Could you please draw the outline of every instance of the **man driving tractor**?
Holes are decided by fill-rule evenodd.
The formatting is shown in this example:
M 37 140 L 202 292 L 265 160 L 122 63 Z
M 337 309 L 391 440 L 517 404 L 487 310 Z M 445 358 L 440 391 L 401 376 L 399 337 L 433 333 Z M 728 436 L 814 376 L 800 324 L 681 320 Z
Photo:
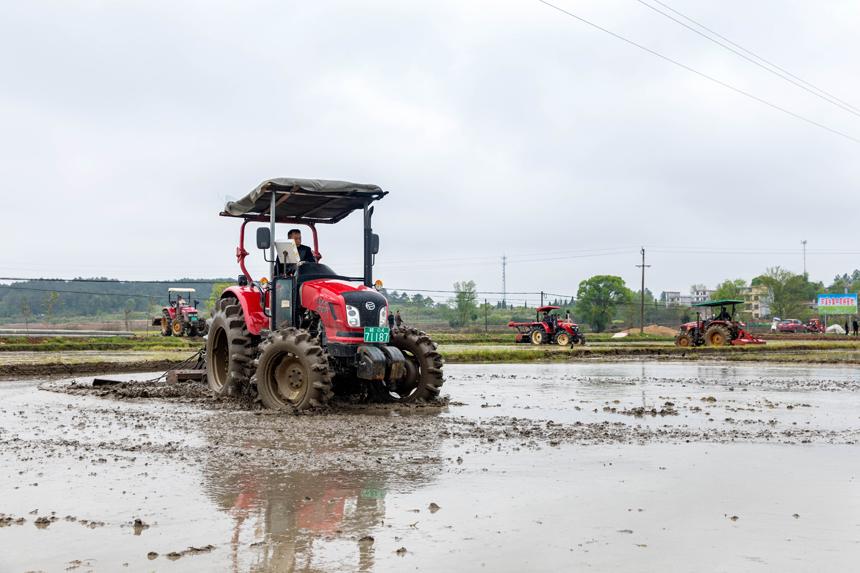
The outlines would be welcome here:
M 318 262 L 311 248 L 302 244 L 301 230 L 293 228 L 288 233 L 288 239 L 294 240 L 298 250 L 300 261 L 314 263 Z

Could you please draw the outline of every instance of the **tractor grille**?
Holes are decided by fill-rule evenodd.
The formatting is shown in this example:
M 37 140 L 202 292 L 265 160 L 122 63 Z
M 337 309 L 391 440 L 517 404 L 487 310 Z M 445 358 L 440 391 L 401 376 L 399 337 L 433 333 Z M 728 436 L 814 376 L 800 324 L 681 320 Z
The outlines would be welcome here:
M 355 291 L 341 293 L 344 299 L 346 304 L 357 308 L 359 313 L 361 327 L 372 326 L 379 326 L 379 312 L 387 305 L 385 297 L 375 291 L 367 290 L 365 291 Z M 369 302 L 372 309 L 367 308 Z

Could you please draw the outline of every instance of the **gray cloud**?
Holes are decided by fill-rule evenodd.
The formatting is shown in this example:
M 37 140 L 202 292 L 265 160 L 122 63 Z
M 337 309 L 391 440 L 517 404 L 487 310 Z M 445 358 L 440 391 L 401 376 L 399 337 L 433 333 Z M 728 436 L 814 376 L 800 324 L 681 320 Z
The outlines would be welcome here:
M 5 75 L 0 94 L 0 173 L 5 207 L 0 228 L 2 274 L 71 276 L 98 274 L 136 279 L 236 274 L 233 250 L 239 225 L 217 216 L 226 195 L 241 196 L 265 178 L 285 175 L 375 182 L 392 192 L 379 206 L 376 225 L 384 244 L 376 271 L 392 287 L 449 288 L 453 280 L 474 279 L 482 290 L 500 290 L 501 253 L 511 256 L 508 289 L 574 293 L 579 280 L 596 273 L 618 274 L 637 286 L 638 247 L 797 250 L 779 255 L 696 255 L 654 252 L 648 283 L 655 291 L 754 275 L 774 263 L 801 270 L 800 239 L 808 239 L 810 249 L 853 249 L 860 204 L 858 146 L 769 109 L 610 38 L 540 4 L 523 2 L 338 2 L 292 3 L 26 2 L 9 6 L 0 25 L 0 63 Z M 860 84 L 853 58 L 860 48 L 854 27 L 860 8 L 854 2 L 768 2 L 671 3 L 724 34 L 853 103 Z M 736 58 L 630 0 L 559 2 L 565 7 L 699 69 L 817 120 L 860 137 L 860 120 Z M 322 230 L 322 249 L 329 263 L 347 273 L 359 269 L 359 221 L 350 219 L 342 227 Z M 810 253 L 808 266 L 813 278 L 824 280 L 858 266 L 857 257 Z M 624 246 L 630 253 L 583 257 L 578 250 Z M 538 262 L 541 255 L 575 258 Z

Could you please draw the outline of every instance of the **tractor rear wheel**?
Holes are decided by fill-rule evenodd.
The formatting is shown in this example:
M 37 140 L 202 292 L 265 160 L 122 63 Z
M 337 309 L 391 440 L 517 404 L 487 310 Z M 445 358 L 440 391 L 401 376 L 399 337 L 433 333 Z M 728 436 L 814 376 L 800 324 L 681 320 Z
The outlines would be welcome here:
M 730 344 L 731 338 L 730 331 L 724 326 L 718 324 L 709 327 L 705 333 L 705 341 L 708 346 L 724 346 Z
M 327 357 L 317 338 L 312 338 L 307 331 L 294 328 L 286 328 L 271 335 L 260 345 L 260 353 L 254 378 L 259 396 L 265 407 L 276 410 L 301 410 L 325 405 L 333 394 L 332 389 L 333 373 L 329 366 Z
M 220 395 L 235 395 L 250 379 L 252 372 L 252 363 L 256 348 L 256 338 L 249 333 L 241 306 L 236 298 L 228 297 L 219 300 L 217 310 L 213 316 L 210 328 L 210 335 L 206 342 L 206 361 L 207 379 L 211 390 Z
M 556 343 L 560 346 L 568 346 L 571 342 L 570 335 L 566 332 L 560 332 L 556 337 Z
M 412 402 L 420 400 L 429 401 L 437 397 L 444 382 L 442 373 L 443 361 L 442 356 L 438 353 L 436 344 L 423 332 L 414 328 L 400 327 L 392 330 L 391 334 L 390 345 L 399 349 L 406 359 L 406 374 L 396 382 L 393 389 L 389 392 L 392 398 L 402 402 Z
M 163 316 L 160 323 L 161 327 L 161 336 L 171 336 L 172 332 L 169 317 Z
M 679 347 L 690 347 L 694 344 L 692 338 L 689 333 L 683 332 L 676 335 L 675 340 L 675 345 Z
M 530 335 L 530 339 L 533 345 L 541 345 L 544 341 L 544 332 L 535 328 Z

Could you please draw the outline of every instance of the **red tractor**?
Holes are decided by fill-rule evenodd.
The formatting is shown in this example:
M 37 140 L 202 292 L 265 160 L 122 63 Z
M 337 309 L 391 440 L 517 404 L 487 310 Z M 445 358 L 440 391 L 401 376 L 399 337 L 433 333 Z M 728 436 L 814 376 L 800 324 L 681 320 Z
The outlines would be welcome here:
M 557 306 L 543 306 L 536 309 L 536 320 L 532 322 L 509 322 L 508 326 L 517 330 L 516 343 L 531 343 L 537 345 L 548 343 L 563 346 L 578 344 L 585 345 L 586 341 L 577 324 L 568 319 L 561 319 L 551 311 L 561 308 Z
M 168 305 L 162 308 L 162 316 L 154 318 L 152 322 L 152 326 L 160 326 L 162 336 L 203 336 L 206 332 L 206 322 L 198 316 L 198 301 L 194 300 L 192 305 L 188 301 L 196 290 L 192 288 L 168 288 Z M 182 295 L 187 295 L 188 299 Z
M 430 337 L 415 328 L 388 328 L 388 300 L 373 287 L 372 269 L 380 238 L 371 231 L 372 203 L 388 194 L 377 186 L 336 181 L 282 178 L 266 180 L 241 200 L 228 202 L 221 216 L 243 219 L 236 256 L 242 272 L 236 284 L 222 292 L 210 324 L 206 347 L 207 379 L 211 389 L 220 395 L 255 394 L 267 408 L 301 410 L 326 404 L 335 388 L 347 391 L 364 386 L 398 401 L 432 400 L 440 393 L 443 361 Z M 357 210 L 363 211 L 363 277 L 343 276 L 319 261 L 317 224 L 335 224 Z M 245 230 L 249 223 L 267 223 L 256 230 L 256 242 L 269 266 L 269 276 L 255 282 L 246 267 Z M 277 224 L 304 225 L 312 230 L 313 248 L 302 256 L 294 240 L 275 241 Z
M 724 299 L 693 304 L 694 307 L 707 308 L 712 310 L 712 317 L 703 319 L 698 311 L 696 321 L 683 324 L 675 338 L 675 345 L 682 347 L 699 346 L 703 345 L 716 346 L 754 344 L 765 344 L 765 341 L 754 336 L 745 330 L 746 325 L 742 322 L 734 320 L 737 304 L 744 304 L 743 300 Z M 715 312 L 718 307 L 720 312 Z

